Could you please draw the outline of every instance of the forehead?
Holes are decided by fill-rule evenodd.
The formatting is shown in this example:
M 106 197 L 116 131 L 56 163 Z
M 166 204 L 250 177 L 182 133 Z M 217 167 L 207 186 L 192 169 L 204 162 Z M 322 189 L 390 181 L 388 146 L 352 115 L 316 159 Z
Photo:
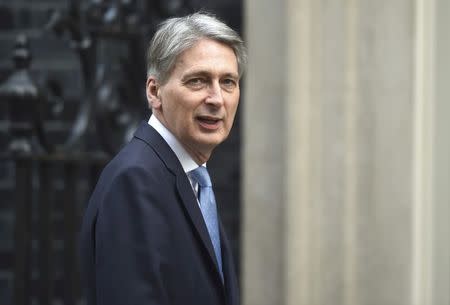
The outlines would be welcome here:
M 198 70 L 206 72 L 209 71 L 213 71 L 223 73 L 238 74 L 238 69 L 237 58 L 232 48 L 224 43 L 209 39 L 201 39 L 190 48 L 182 52 L 176 59 L 173 72 L 184 73 L 194 72 Z

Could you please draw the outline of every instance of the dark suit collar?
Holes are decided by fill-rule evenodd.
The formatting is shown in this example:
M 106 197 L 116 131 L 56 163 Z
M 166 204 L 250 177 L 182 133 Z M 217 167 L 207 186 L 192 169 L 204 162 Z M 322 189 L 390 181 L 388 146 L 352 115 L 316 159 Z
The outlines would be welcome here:
M 181 165 L 175 154 L 170 147 L 156 130 L 152 127 L 146 122 L 142 121 L 135 132 L 134 137 L 139 139 L 147 143 L 156 153 L 163 162 L 168 169 L 174 174 L 179 174 L 180 169 L 183 173 Z
M 210 238 L 194 192 L 188 178 L 175 154 L 159 133 L 151 126 L 147 122 L 143 121 L 139 126 L 134 135 L 134 137 L 143 141 L 151 147 L 170 171 L 176 176 L 177 189 L 183 202 L 184 207 L 188 214 L 196 231 L 199 235 L 209 255 L 209 256 L 216 268 L 218 280 L 221 281 L 218 269 L 218 265 Z
M 165 141 L 170 147 L 177 157 L 181 164 L 185 173 L 187 173 L 192 170 L 196 169 L 198 166 L 197 164 L 182 144 L 168 128 L 162 124 L 160 120 L 154 115 L 152 115 L 148 123 L 151 126 L 160 134 Z

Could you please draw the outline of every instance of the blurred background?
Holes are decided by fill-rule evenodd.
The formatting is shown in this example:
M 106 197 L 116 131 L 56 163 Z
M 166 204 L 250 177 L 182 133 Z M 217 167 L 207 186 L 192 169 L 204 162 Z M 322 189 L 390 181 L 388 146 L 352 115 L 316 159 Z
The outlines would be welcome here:
M 442 305 L 450 305 L 450 195 L 448 186 L 450 181 L 450 112 L 448 79 L 450 75 L 449 38 L 450 2 L 445 0 L 359 0 L 337 1 L 290 0 L 274 3 L 268 0 L 246 0 L 244 4 L 244 27 L 250 51 L 243 107 L 243 184 L 242 273 L 245 304 L 275 304 Z
M 450 305 L 450 156 L 449 119 L 450 39 L 449 35 L 450 5 L 447 0 L 279 0 L 168 0 L 164 1 L 140 0 L 0 0 L 0 304 L 85 304 L 78 277 L 77 238 L 80 219 L 90 192 L 104 164 L 129 138 L 138 122 L 149 117 L 145 97 L 145 50 L 158 22 L 169 16 L 181 15 L 201 9 L 214 13 L 243 35 L 249 49 L 249 65 L 241 86 L 241 104 L 232 133 L 227 141 L 217 148 L 209 163 L 222 219 L 231 238 L 245 305 Z

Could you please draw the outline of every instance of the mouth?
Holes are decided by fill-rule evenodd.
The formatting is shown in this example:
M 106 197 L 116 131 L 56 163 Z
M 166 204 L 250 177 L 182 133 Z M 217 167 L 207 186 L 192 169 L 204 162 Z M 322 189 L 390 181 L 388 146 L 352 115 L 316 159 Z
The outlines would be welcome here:
M 216 117 L 210 116 L 197 116 L 196 118 L 202 128 L 209 130 L 215 130 L 219 128 L 220 122 L 223 120 L 221 119 Z

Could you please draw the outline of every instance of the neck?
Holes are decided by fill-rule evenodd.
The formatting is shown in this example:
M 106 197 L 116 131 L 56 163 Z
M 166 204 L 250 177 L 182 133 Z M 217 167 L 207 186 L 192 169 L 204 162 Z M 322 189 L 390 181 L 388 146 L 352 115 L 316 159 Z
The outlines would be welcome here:
M 180 142 L 188 153 L 192 158 L 199 166 L 207 162 L 209 159 L 211 155 L 212 151 L 210 151 L 207 153 L 197 150 L 191 149 L 187 146 Z
M 196 163 L 200 166 L 208 161 L 212 153 L 213 148 L 212 150 L 208 147 L 202 148 L 204 147 L 195 147 L 192 145 L 190 145 L 181 141 L 169 127 L 164 118 L 159 112 L 158 110 L 153 110 L 153 114 L 164 127 L 175 137 L 180 144 L 186 151 L 193 160 Z

